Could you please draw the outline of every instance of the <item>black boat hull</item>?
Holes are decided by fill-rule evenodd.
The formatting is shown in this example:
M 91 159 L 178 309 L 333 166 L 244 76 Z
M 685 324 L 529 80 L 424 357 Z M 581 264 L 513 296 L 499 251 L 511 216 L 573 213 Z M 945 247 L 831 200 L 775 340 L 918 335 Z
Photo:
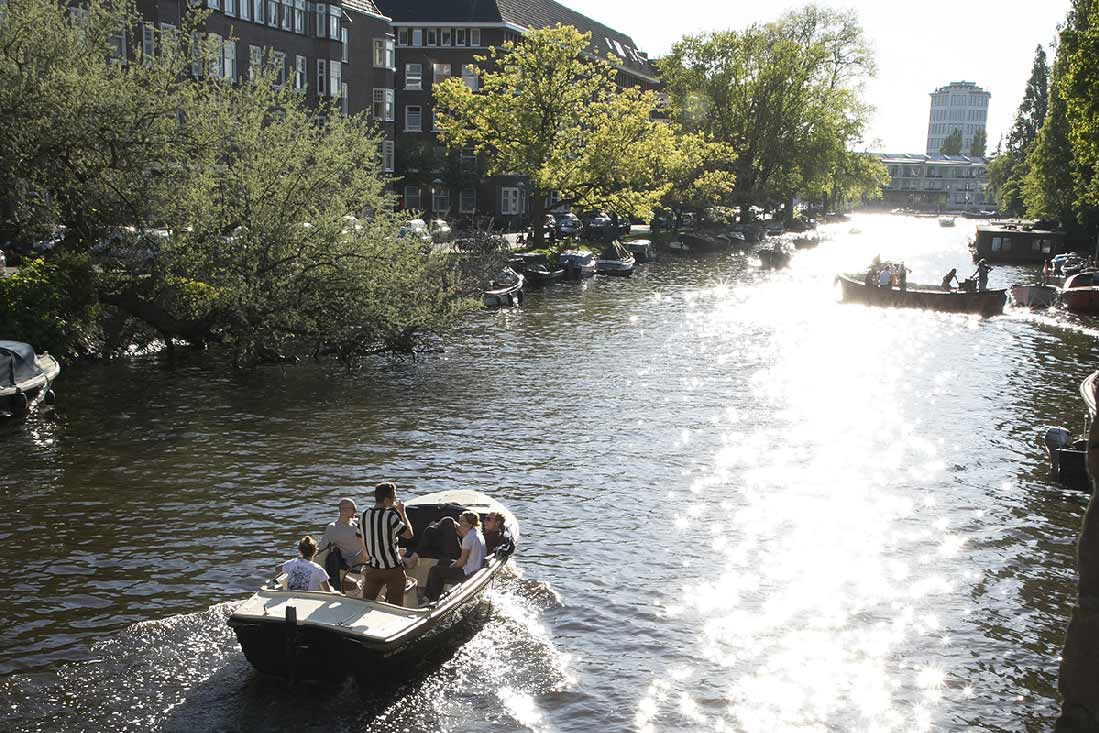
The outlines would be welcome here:
M 1006 300 L 1006 289 L 977 291 L 945 291 L 941 289 L 933 290 L 926 286 L 913 285 L 906 289 L 871 286 L 857 279 L 858 275 L 838 275 L 837 280 L 841 283 L 844 301 L 877 306 L 914 308 L 946 312 L 979 314 L 986 317 L 1002 314 Z

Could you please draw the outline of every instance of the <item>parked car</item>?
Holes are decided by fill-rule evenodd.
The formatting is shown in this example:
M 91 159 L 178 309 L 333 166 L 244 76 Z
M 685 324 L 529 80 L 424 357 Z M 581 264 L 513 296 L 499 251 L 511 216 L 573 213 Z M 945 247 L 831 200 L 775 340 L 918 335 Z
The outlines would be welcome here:
M 632 223 L 629 217 L 621 216 L 612 213 L 611 220 L 613 229 L 616 235 L 623 236 L 630 234 L 632 227 Z
M 557 229 L 559 237 L 576 237 L 580 236 L 584 228 L 582 223 L 578 217 L 571 213 L 567 213 L 560 216 L 557 220 Z
M 433 241 L 437 243 L 449 242 L 454 239 L 454 234 L 448 223 L 443 219 L 435 219 L 430 222 L 429 229 Z
M 614 238 L 616 231 L 614 223 L 606 213 L 599 212 L 593 215 L 588 221 L 586 227 L 591 238 L 602 240 L 609 240 Z
M 427 224 L 423 219 L 409 219 L 399 230 L 398 236 L 402 238 L 409 238 L 418 241 L 423 244 L 429 245 L 433 242 L 432 237 Z

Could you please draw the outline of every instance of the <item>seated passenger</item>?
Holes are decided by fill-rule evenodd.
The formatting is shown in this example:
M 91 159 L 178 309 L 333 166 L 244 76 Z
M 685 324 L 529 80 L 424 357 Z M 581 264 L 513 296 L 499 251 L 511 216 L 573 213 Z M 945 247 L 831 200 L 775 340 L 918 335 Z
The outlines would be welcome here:
M 491 512 L 485 516 L 484 525 L 484 536 L 487 554 L 492 555 L 499 547 L 513 548 L 514 542 L 510 532 L 506 526 L 506 519 L 500 512 Z
M 312 561 L 317 551 L 317 542 L 310 536 L 305 536 L 298 544 L 300 557 L 287 561 L 282 566 L 282 570 L 287 574 L 287 589 L 293 591 L 321 591 L 332 592 L 327 572 L 319 565 Z
M 461 547 L 458 531 L 458 523 L 451 517 L 445 517 L 426 526 L 423 530 L 415 547 L 410 550 L 404 559 L 405 566 L 409 568 L 416 567 L 419 557 L 446 559 L 458 559 L 461 554 Z
M 363 537 L 357 522 L 357 506 L 351 498 L 341 498 L 338 503 L 339 517 L 326 527 L 321 541 L 321 547 L 329 549 L 324 566 L 329 578 L 338 578 L 341 570 L 349 570 L 363 563 L 364 548 Z
M 461 555 L 450 565 L 437 564 L 430 569 L 424 596 L 430 601 L 436 601 L 440 596 L 444 585 L 447 581 L 460 582 L 481 569 L 484 565 L 486 551 L 484 538 L 480 529 L 480 521 L 478 515 L 474 512 L 467 511 L 462 513 L 456 529 L 461 539 Z

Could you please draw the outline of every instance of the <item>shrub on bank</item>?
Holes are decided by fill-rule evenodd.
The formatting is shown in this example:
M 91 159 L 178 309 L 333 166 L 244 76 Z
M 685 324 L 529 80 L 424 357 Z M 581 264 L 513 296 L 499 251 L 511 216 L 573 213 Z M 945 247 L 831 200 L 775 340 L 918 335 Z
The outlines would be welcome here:
M 101 311 L 96 292 L 96 275 L 87 256 L 66 253 L 50 259 L 26 260 L 17 274 L 0 280 L 0 338 L 22 341 L 32 344 L 37 351 L 47 351 L 64 360 L 94 352 L 100 334 L 99 319 Z

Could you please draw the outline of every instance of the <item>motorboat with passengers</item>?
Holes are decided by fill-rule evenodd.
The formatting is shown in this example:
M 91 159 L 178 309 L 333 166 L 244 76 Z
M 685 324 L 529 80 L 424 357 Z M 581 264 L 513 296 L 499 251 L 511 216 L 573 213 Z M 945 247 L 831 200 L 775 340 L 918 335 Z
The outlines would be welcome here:
M 429 570 L 441 560 L 421 553 L 415 567 L 406 570 L 408 576 L 402 605 L 394 605 L 384 601 L 384 587 L 377 598 L 365 599 L 336 592 L 287 590 L 287 576 L 281 571 L 231 614 L 227 624 L 233 629 L 247 659 L 258 671 L 289 679 L 339 680 L 351 675 L 365 682 L 389 674 L 401 661 L 414 661 L 434 645 L 443 643 L 448 633 L 477 606 L 482 595 L 505 566 L 519 541 L 519 524 L 507 508 L 487 495 L 471 490 L 453 490 L 422 495 L 404 505 L 415 536 L 421 536 L 426 526 L 445 517 L 457 518 L 465 511 L 474 511 L 483 519 L 492 511 L 505 516 L 510 541 L 501 545 L 480 570 L 456 585 L 445 586 L 442 596 L 435 602 L 426 601 L 419 591 L 426 586 Z M 314 560 L 324 566 L 324 549 Z M 344 583 L 334 582 L 333 587 L 346 587 Z

